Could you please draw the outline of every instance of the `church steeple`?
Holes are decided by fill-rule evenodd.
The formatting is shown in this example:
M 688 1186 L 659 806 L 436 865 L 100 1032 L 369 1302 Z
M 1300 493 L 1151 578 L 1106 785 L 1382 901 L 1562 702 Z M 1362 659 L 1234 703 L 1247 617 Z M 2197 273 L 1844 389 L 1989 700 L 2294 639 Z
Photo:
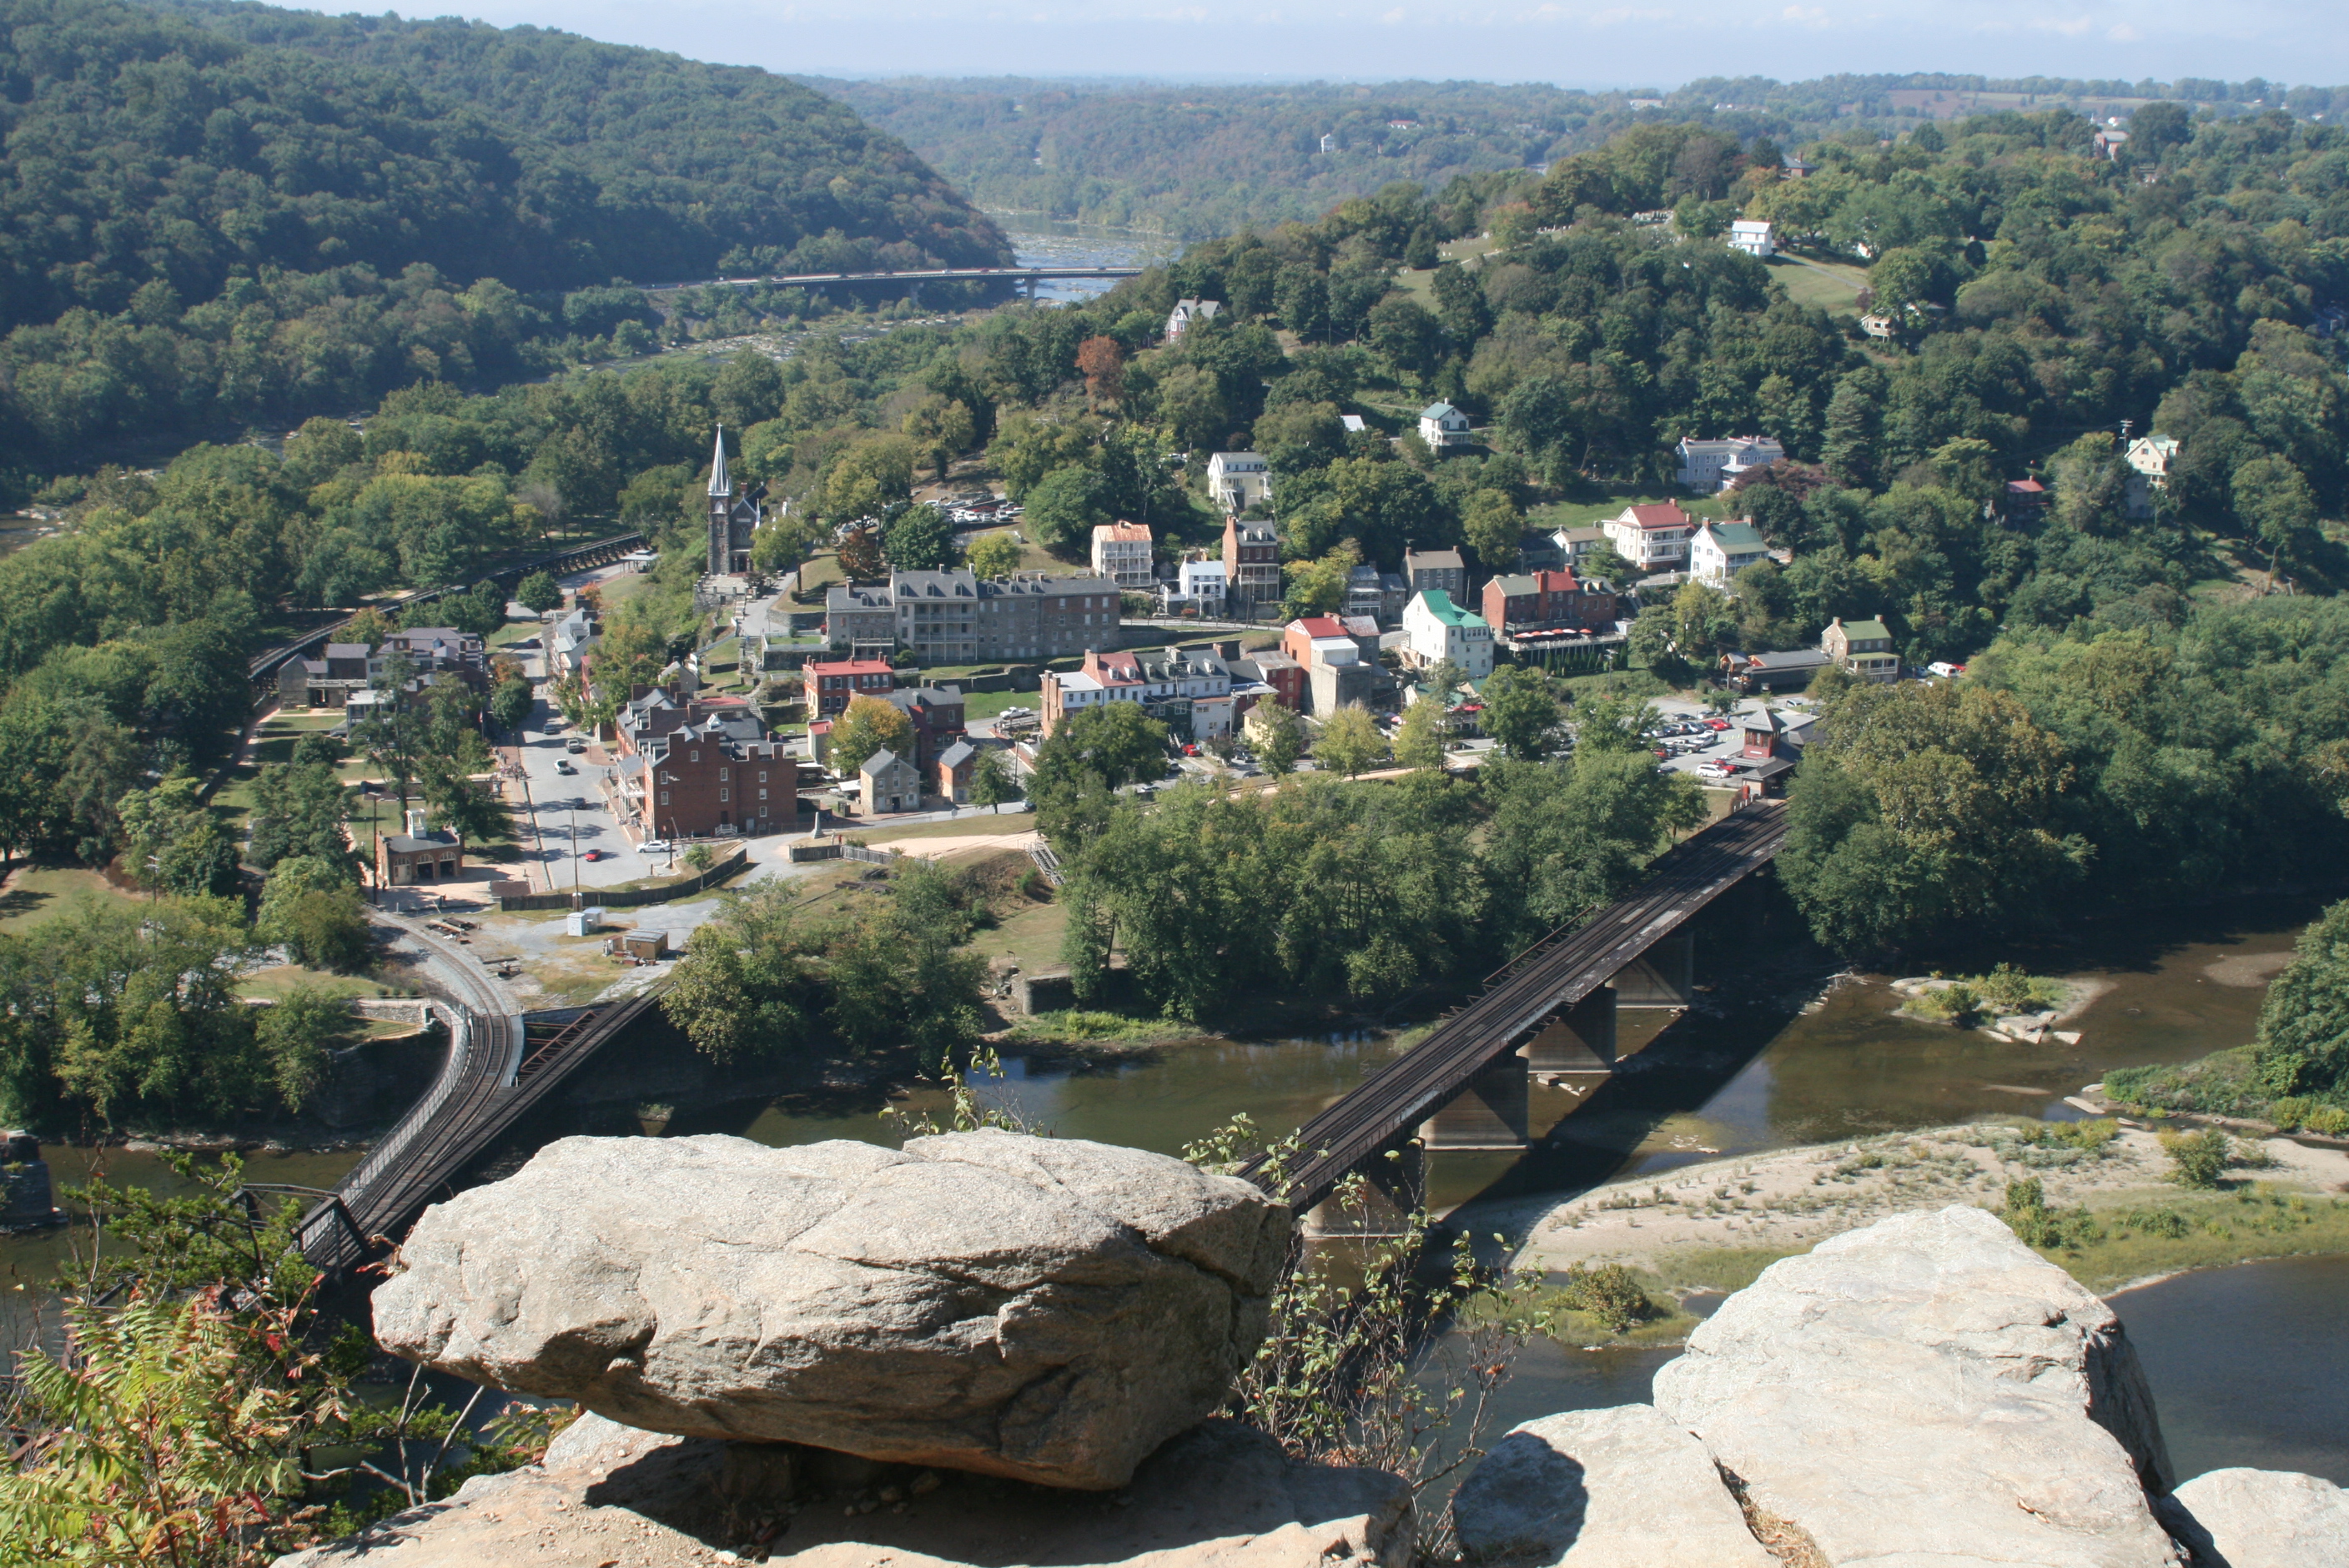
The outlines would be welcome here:
M 710 498 L 730 498 L 732 491 L 728 469 L 723 434 L 723 428 L 721 423 L 717 429 L 713 453 L 711 472 L 707 493 Z

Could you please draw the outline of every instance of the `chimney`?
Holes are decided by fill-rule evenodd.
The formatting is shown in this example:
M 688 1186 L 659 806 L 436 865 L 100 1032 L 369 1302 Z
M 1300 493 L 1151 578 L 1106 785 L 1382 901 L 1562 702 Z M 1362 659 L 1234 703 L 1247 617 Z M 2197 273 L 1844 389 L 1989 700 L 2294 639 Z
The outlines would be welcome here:
M 406 830 L 409 836 L 421 838 L 429 833 L 429 812 L 427 809 L 419 807 L 409 809 L 406 813 Z

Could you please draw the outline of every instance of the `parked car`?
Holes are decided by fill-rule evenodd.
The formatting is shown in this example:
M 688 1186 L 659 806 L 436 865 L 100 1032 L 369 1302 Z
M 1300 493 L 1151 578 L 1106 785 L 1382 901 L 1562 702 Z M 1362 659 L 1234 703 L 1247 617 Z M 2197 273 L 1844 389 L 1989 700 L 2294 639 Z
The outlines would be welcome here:
M 581 859 L 592 862 L 612 857 L 612 852 L 599 848 L 592 848 L 583 852 Z
M 645 841 L 640 847 L 641 851 L 647 854 L 664 854 L 671 851 L 673 846 L 669 841 L 663 839 L 652 839 Z
M 1699 776 L 1724 780 L 1734 776 L 1737 769 L 1726 764 L 1715 761 L 1702 764 L 1694 770 Z
M 1946 662 L 1933 662 L 1927 666 L 1930 673 L 1943 678 L 1956 678 L 1963 676 L 1966 672 L 1966 665 Z
M 586 748 L 586 743 L 583 738 L 574 736 L 567 738 L 565 742 L 565 751 L 572 754 L 582 754 Z
M 566 759 L 558 758 L 555 765 L 556 771 L 560 774 L 566 775 L 574 775 L 579 771 L 573 764 Z

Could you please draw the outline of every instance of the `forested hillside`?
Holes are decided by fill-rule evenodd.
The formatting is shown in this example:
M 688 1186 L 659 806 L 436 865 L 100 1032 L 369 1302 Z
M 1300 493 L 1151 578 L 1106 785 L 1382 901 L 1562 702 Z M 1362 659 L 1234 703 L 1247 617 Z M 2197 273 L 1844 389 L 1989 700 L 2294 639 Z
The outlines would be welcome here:
M 336 23 L 254 6 L 176 15 L 110 0 L 0 0 L 0 444 L 37 468 L 61 463 L 89 440 L 341 408 L 418 377 L 491 383 L 557 366 L 585 350 L 650 346 L 658 317 L 615 276 L 650 282 L 711 273 L 730 253 L 807 261 L 980 262 L 1009 258 L 999 233 L 902 147 L 840 107 L 784 79 L 537 31 L 513 35 L 460 24 Z
M 1987 108 L 2072 108 L 2095 118 L 2167 98 L 2233 116 L 2283 103 L 2302 116 L 2349 108 L 2349 89 L 2292 88 L 2264 83 L 2087 81 L 1921 74 L 1832 77 L 1789 84 L 1765 78 L 1708 77 L 1666 92 L 1589 92 L 1535 83 L 1295 83 L 1247 86 L 990 78 L 849 80 L 802 77 L 906 141 L 982 206 L 1203 239 L 1288 221 L 1311 220 L 1341 201 L 1402 179 L 1436 189 L 1458 176 L 1527 169 L 1594 149 L 1636 125 L 1697 124 L 1743 142 L 1765 135 L 1790 145 L 1855 130 L 1878 136 Z

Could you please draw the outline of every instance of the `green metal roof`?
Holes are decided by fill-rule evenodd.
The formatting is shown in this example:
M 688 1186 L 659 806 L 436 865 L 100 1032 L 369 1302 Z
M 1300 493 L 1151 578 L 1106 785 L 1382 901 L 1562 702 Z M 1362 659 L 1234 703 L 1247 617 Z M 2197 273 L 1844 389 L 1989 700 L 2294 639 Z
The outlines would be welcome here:
M 1463 609 L 1453 602 L 1447 591 L 1441 589 L 1429 589 L 1422 592 L 1419 597 L 1428 611 L 1444 624 L 1454 626 L 1485 625 L 1481 615 Z
M 1710 530 L 1713 538 L 1726 553 L 1766 551 L 1766 543 L 1758 531 L 1750 523 L 1732 521 L 1713 524 Z
M 1889 641 L 1891 637 L 1890 630 L 1879 620 L 1845 622 L 1843 629 L 1849 640 L 1875 639 Z

